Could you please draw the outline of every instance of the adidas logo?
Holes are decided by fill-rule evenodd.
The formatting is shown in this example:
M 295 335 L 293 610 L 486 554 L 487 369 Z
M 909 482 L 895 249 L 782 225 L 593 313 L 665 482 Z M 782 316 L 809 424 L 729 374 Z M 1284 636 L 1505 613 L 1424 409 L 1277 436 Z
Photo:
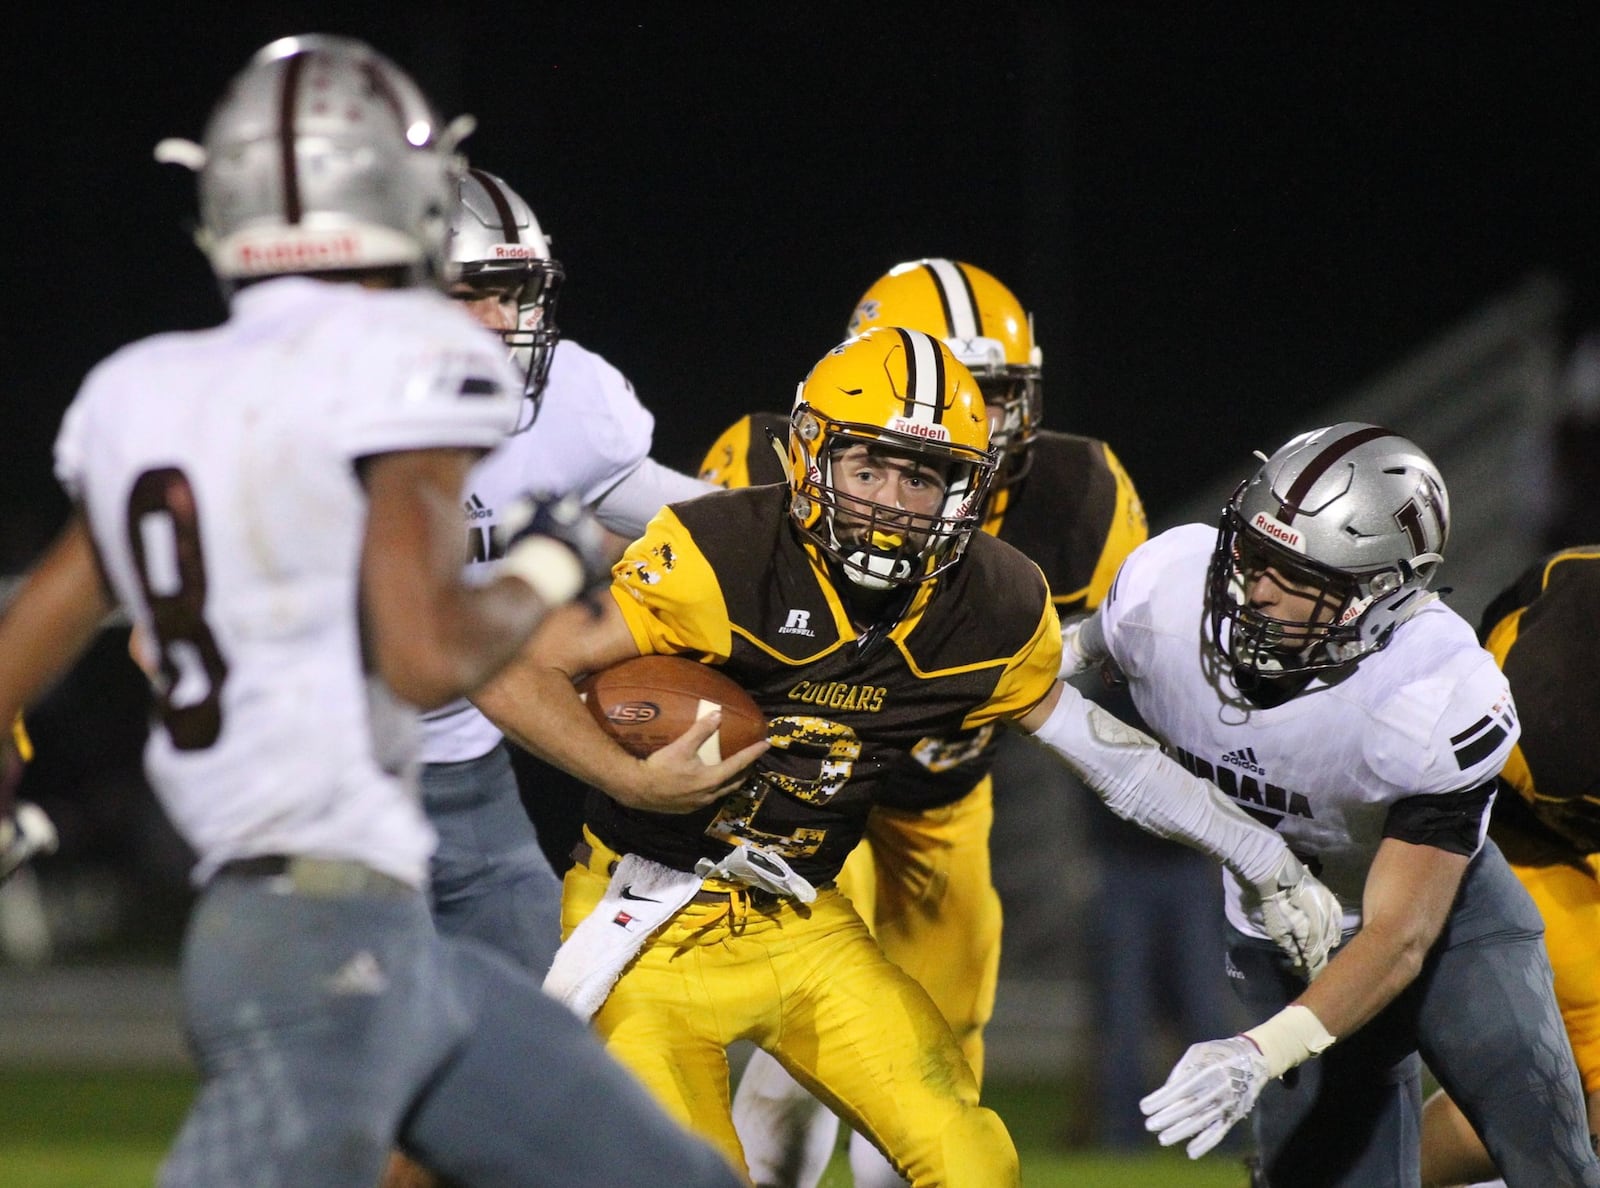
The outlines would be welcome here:
M 341 996 L 374 996 L 382 994 L 387 988 L 388 980 L 372 951 L 362 949 L 352 957 L 328 980 L 327 987 L 330 994 Z
M 491 509 L 483 504 L 482 500 L 474 493 L 465 503 L 466 518 L 469 522 L 489 517 L 493 514 Z
M 1255 753 L 1252 747 L 1244 747 L 1224 755 L 1221 759 L 1221 763 L 1231 765 L 1258 775 L 1265 775 L 1264 769 L 1258 764 Z

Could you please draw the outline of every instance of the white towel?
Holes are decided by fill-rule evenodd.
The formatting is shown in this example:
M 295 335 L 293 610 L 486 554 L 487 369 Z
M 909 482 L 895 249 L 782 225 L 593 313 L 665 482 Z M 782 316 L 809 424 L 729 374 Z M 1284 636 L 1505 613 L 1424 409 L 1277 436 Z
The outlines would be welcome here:
M 587 1022 L 604 1002 L 623 971 L 652 935 L 685 906 L 704 883 L 699 875 L 673 869 L 634 854 L 623 855 L 600 902 L 561 945 L 542 986 L 545 992 L 565 1005 Z

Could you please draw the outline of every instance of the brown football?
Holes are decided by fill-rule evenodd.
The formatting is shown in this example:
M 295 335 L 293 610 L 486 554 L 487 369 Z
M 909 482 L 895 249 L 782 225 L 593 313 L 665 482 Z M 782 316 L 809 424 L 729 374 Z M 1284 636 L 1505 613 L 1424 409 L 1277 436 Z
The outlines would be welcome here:
M 701 759 L 713 763 L 767 737 L 767 718 L 747 692 L 716 668 L 679 656 L 648 655 L 626 660 L 585 678 L 577 687 L 595 720 L 630 753 L 644 758 L 684 733 L 694 722 L 718 705 L 722 710 L 722 724 L 701 749 Z

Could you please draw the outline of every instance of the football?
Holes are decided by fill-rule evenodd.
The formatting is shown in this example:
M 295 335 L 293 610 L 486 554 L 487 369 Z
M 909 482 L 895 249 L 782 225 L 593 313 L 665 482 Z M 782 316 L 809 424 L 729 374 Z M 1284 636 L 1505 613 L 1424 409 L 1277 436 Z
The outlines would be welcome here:
M 697 720 L 718 707 L 722 708 L 722 724 L 700 749 L 701 761 L 713 763 L 767 737 L 767 719 L 749 694 L 716 668 L 677 656 L 647 655 L 627 660 L 588 676 L 577 687 L 594 719 L 631 754 L 645 758 L 684 733 Z

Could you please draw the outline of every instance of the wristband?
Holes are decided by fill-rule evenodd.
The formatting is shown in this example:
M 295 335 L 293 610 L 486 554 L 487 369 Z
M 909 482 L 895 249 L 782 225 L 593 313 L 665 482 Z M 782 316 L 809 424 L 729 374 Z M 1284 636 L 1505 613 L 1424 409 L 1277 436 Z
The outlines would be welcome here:
M 1267 1063 L 1270 1076 L 1277 1077 L 1323 1051 L 1335 1042 L 1335 1037 L 1329 1034 L 1315 1014 L 1306 1006 L 1295 1004 L 1285 1008 L 1264 1022 L 1242 1033 L 1258 1047 Z
M 507 552 L 501 563 L 500 572 L 518 578 L 528 585 L 548 607 L 567 603 L 583 590 L 584 576 L 583 566 L 572 548 L 552 537 L 531 535 L 515 543 Z

